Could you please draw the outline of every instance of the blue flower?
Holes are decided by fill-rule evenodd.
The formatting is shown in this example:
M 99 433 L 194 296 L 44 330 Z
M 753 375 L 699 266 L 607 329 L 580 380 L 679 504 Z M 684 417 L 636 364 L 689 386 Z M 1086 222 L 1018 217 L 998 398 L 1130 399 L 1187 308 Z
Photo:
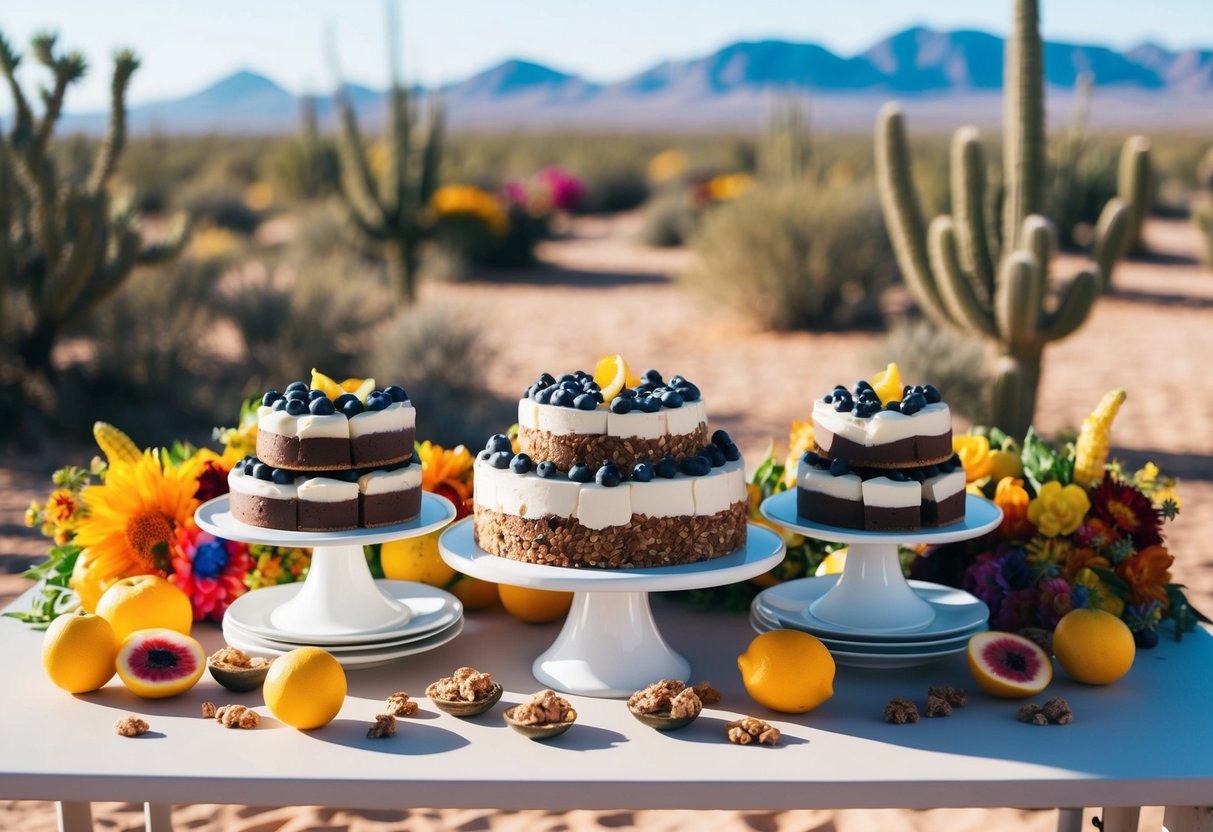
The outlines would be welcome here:
M 214 540 L 198 545 L 195 550 L 193 560 L 193 572 L 195 577 L 209 579 L 217 578 L 223 571 L 227 565 L 229 557 L 225 541 L 219 540 Z
M 1001 579 L 1005 586 L 1011 590 L 1027 588 L 1031 586 L 1033 582 L 1031 571 L 1027 563 L 1026 553 L 1023 548 L 1015 548 L 1006 554 L 1001 560 Z

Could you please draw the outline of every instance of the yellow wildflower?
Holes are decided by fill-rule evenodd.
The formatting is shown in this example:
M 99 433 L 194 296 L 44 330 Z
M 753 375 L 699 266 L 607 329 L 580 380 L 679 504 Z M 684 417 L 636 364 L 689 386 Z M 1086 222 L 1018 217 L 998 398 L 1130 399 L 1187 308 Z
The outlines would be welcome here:
M 712 201 L 727 201 L 737 198 L 749 190 L 754 184 L 753 177 L 746 173 L 733 173 L 714 177 L 707 183 L 707 191 Z
M 654 184 L 660 184 L 668 181 L 680 175 L 686 170 L 688 163 L 686 154 L 681 149 L 672 148 L 656 154 L 649 162 L 647 168 L 647 179 Z
M 479 188 L 469 185 L 448 185 L 440 188 L 435 192 L 431 200 L 431 208 L 438 217 L 459 216 L 470 216 L 480 221 L 491 232 L 498 235 L 505 234 L 509 229 L 509 217 L 501 202 L 493 195 Z
M 1105 583 L 1089 568 L 1083 568 L 1076 573 L 1073 581 L 1077 584 L 1085 587 L 1092 592 L 1092 599 L 1091 608 L 1101 609 L 1119 618 L 1123 615 L 1125 602 L 1111 591 Z
M 953 436 L 953 449 L 958 455 L 965 469 L 967 482 L 975 482 L 991 475 L 993 466 L 989 441 L 986 436 L 966 435 Z
M 1080 486 L 1073 484 L 1063 486 L 1054 480 L 1043 485 L 1037 497 L 1031 501 L 1028 507 L 1028 519 L 1045 537 L 1055 537 L 1059 535 L 1069 535 L 1078 529 L 1090 508 L 1090 500 L 1085 490 Z
M 796 486 L 798 465 L 801 456 L 807 451 L 812 449 L 814 445 L 814 432 L 813 423 L 811 417 L 803 421 L 793 421 L 789 435 L 789 452 L 784 465 L 783 484 L 789 488 Z

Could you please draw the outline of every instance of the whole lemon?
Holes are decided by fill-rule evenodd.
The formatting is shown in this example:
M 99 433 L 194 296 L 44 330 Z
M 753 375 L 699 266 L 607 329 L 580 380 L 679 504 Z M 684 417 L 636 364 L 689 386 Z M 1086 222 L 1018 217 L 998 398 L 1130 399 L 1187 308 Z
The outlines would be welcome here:
M 737 659 L 746 690 L 756 702 L 773 710 L 789 713 L 803 713 L 811 710 L 833 696 L 833 683 L 836 667 L 828 650 L 818 638 L 800 631 L 783 629 L 761 633 Z
M 489 608 L 498 602 L 499 597 L 497 584 L 462 574 L 457 574 L 456 579 L 446 588 L 461 601 L 466 610 L 479 610 Z
M 55 618 L 46 631 L 42 646 L 42 658 L 45 670 L 54 684 L 72 694 L 94 691 L 105 685 L 115 673 L 115 663 L 119 643 L 110 624 L 104 618 L 82 611 L 75 613 L 66 613 Z
M 1131 630 L 1121 619 L 1103 610 L 1075 609 L 1066 614 L 1058 623 L 1053 635 L 1053 652 L 1063 669 L 1077 681 L 1094 685 L 1105 685 L 1117 681 L 1129 671 L 1135 658 L 1136 648 Z
M 275 717 L 289 726 L 302 730 L 318 728 L 328 724 L 339 712 L 346 696 L 347 682 L 343 668 L 331 654 L 318 647 L 303 647 L 291 651 L 273 661 L 264 682 L 263 691 L 266 704 Z
M 572 603 L 574 593 L 529 588 L 498 583 L 498 594 L 503 605 L 510 614 L 527 623 L 546 623 L 560 619 L 567 615 Z
M 188 596 L 179 588 L 159 575 L 141 575 L 121 579 L 108 586 L 97 603 L 96 614 L 109 622 L 119 643 L 132 633 L 138 630 L 160 628 L 170 629 L 186 635 L 190 634 L 193 618 L 192 606 Z
M 390 541 L 382 545 L 380 553 L 381 565 L 387 579 L 418 582 L 441 588 L 446 587 L 458 573 L 442 560 L 439 550 L 438 539 L 440 532 L 434 532 L 429 534 L 407 539 Z

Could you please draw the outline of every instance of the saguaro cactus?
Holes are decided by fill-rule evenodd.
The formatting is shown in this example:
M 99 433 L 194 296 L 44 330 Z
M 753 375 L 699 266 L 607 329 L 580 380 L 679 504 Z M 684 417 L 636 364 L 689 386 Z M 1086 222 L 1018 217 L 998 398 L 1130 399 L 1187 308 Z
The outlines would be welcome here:
M 0 140 L 0 304 L 7 307 L 0 329 L 6 341 L 12 341 L 28 372 L 50 373 L 52 349 L 65 326 L 82 317 L 117 289 L 137 265 L 161 262 L 177 255 L 187 235 L 187 223 L 180 217 L 161 244 L 144 245 L 131 199 L 112 199 L 109 185 L 126 140 L 125 97 L 129 81 L 139 63 L 132 51 L 119 51 L 114 58 L 109 129 L 98 149 L 86 182 L 61 179 L 49 149 L 68 87 L 86 74 L 86 61 L 79 52 L 57 53 L 55 34 L 40 34 L 32 39 L 32 56 L 52 73 L 52 86 L 41 92 L 45 107 L 41 117 L 36 116 L 16 77 L 22 57 L 0 33 L 0 69 L 7 80 L 13 103 L 10 132 Z
M 432 232 L 428 206 L 437 187 L 443 137 L 443 119 L 441 106 L 435 95 L 431 95 L 423 140 L 420 149 L 413 146 L 418 119 L 408 92 L 399 79 L 394 27 L 389 3 L 389 50 L 392 61 L 392 85 L 389 94 L 389 111 L 383 139 L 387 152 L 387 163 L 379 175 L 375 175 L 368 147 L 364 143 L 352 103 L 340 84 L 336 94 L 340 115 L 339 157 L 341 165 L 341 199 L 356 245 L 371 254 L 385 259 L 403 300 L 411 304 L 416 297 L 420 245 Z
M 1145 219 L 1149 212 L 1153 195 L 1153 182 L 1149 141 L 1145 136 L 1129 136 L 1123 145 L 1118 166 L 1118 197 L 1128 205 L 1130 210 L 1124 245 L 1124 252 L 1142 252 L 1145 248 L 1142 231 Z
M 895 104 L 886 105 L 879 114 L 876 135 L 876 169 L 884 217 L 905 281 L 926 315 L 963 333 L 993 340 L 1000 350 L 991 409 L 994 423 L 1012 435 L 1023 436 L 1033 419 L 1045 345 L 1073 333 L 1086 319 L 1124 245 L 1130 210 L 1121 199 L 1110 200 L 1097 223 L 1093 263 L 1051 291 L 1050 262 L 1056 247 L 1056 230 L 1042 212 L 1046 186 L 1043 63 L 1036 0 L 1016 0 L 1013 30 L 1007 44 L 1004 71 L 1003 193 L 1000 220 L 987 214 L 984 152 L 975 127 L 964 127 L 955 134 L 951 149 L 951 215 L 938 216 L 927 227 L 913 186 L 909 152 L 901 112 Z

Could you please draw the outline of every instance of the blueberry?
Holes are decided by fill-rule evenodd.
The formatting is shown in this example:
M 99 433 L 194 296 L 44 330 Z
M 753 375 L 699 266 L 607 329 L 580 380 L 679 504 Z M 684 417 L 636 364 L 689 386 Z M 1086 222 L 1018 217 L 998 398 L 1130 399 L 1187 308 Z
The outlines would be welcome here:
M 553 384 L 540 389 L 531 397 L 539 404 L 550 404 L 553 394 L 557 388 Z
M 621 484 L 623 478 L 620 469 L 614 464 L 608 463 L 599 468 L 595 476 L 595 482 L 601 486 L 611 488 L 616 487 Z
M 906 476 L 913 481 L 921 483 L 926 479 L 927 475 L 925 469 L 921 468 L 912 468 L 905 471 Z
M 493 468 L 503 470 L 509 467 L 513 458 L 512 452 L 508 451 L 496 451 L 491 454 L 489 461 Z
M 905 472 L 898 469 L 892 469 L 887 473 L 887 477 L 894 482 L 906 482 L 910 479 Z
M 913 385 L 905 384 L 902 391 L 902 398 L 904 398 L 914 391 Z
M 1134 643 L 1136 647 L 1144 649 L 1151 649 L 1157 646 L 1159 639 L 1159 634 L 1155 629 L 1143 628 L 1133 632 Z
M 369 394 L 365 407 L 366 410 L 375 411 L 380 411 L 385 409 L 393 403 L 390 397 L 380 391 L 376 391 Z
M 661 396 L 660 400 L 662 405 L 669 408 L 680 408 L 684 404 L 684 400 L 680 393 L 675 390 L 666 390 Z
M 277 401 L 282 399 L 284 397 L 276 390 L 269 390 L 264 393 L 262 399 L 262 406 L 272 406 Z
M 615 414 L 621 415 L 626 414 L 631 412 L 633 408 L 633 400 L 622 396 L 617 396 L 610 402 L 610 411 Z
M 634 399 L 637 395 L 635 389 L 625 387 L 619 392 L 619 396 L 629 399 Z
M 336 409 L 333 402 L 326 397 L 322 397 L 313 399 L 308 408 L 311 414 L 319 416 L 335 415 Z
M 567 390 L 576 394 L 582 392 L 582 386 L 576 380 L 562 381 L 559 386 L 562 389 Z
M 309 385 L 302 381 L 293 381 L 285 388 L 285 392 L 289 394 L 290 392 L 298 390 L 305 392 L 309 389 Z
M 516 474 L 527 474 L 532 468 L 532 459 L 526 454 L 520 453 L 512 457 L 509 468 Z
M 559 407 L 573 407 L 577 395 L 565 388 L 561 387 L 556 390 L 551 397 L 550 404 Z
M 512 452 L 512 445 L 511 441 L 507 435 L 498 433 L 491 436 L 486 443 L 485 448 L 492 452 Z
M 686 381 L 684 377 L 679 374 L 675 374 L 669 381 L 669 386 L 674 387 L 678 386 L 682 384 Z
M 632 479 L 637 482 L 644 483 L 650 482 L 654 478 L 655 474 L 654 468 L 647 463 L 641 462 L 634 467 L 632 473 Z
M 822 401 L 827 404 L 833 403 L 834 399 L 833 395 L 829 394 L 823 395 Z
M 836 412 L 844 413 L 845 412 L 850 412 L 855 406 L 852 400 L 848 399 L 841 399 L 841 398 L 834 401 L 833 405 Z
M 304 400 L 297 398 L 287 399 L 285 409 L 288 415 L 295 416 L 301 416 L 308 412 L 308 405 Z
M 389 396 L 390 396 L 393 402 L 403 402 L 409 399 L 408 395 L 404 388 L 398 385 L 390 385 L 383 390 Z
M 477 460 L 486 462 L 489 461 L 493 453 L 494 452 L 487 448 L 480 451 L 477 455 Z
M 664 384 L 661 374 L 654 369 L 650 368 L 645 370 L 641 377 L 642 381 L 656 386 L 660 386 Z
M 661 409 L 662 403 L 660 399 L 654 396 L 646 396 L 637 400 L 637 405 L 640 410 L 646 413 L 656 413 Z
M 875 391 L 871 388 L 865 388 L 857 393 L 857 399 L 860 401 L 870 400 L 879 401 L 879 398 Z
M 924 479 L 928 479 L 940 475 L 940 469 L 938 465 L 930 465 L 922 469 Z
M 364 406 L 358 399 L 352 395 L 346 403 L 340 407 L 341 412 L 348 418 L 352 418 L 364 412 Z
M 538 476 L 545 479 L 554 478 L 561 474 L 554 463 L 550 461 L 545 461 L 538 464 L 535 469 Z
M 820 456 L 813 451 L 810 450 L 805 452 L 802 457 L 802 461 L 809 466 L 816 468 L 822 466 L 823 460 Z
M 942 401 L 942 397 L 940 391 L 932 385 L 928 384 L 923 386 L 923 394 L 928 404 L 938 403 Z
M 555 379 L 555 381 L 560 383 L 567 382 L 571 382 L 576 381 L 577 377 L 573 374 L 569 373 L 564 373 Z
M 582 370 L 578 370 L 573 373 L 574 378 L 579 381 L 592 380 L 593 376 L 589 373 Z
M 307 396 L 308 400 L 314 400 L 320 398 L 327 397 L 324 391 L 317 389 L 310 389 Z
M 272 481 L 277 484 L 282 485 L 288 485 L 293 483 L 294 477 L 292 473 L 284 469 L 272 469 Z
M 735 462 L 741 460 L 741 454 L 737 445 L 730 441 L 728 444 L 721 446 L 726 461 L 731 462 Z
M 337 410 L 342 410 L 349 401 L 359 401 L 355 395 L 351 393 L 344 393 L 332 401 Z
M 286 391 L 285 397 L 289 400 L 294 399 L 304 401 L 308 401 L 310 397 L 307 388 L 297 388 Z
M 649 394 L 659 386 L 655 384 L 642 383 L 633 388 L 637 395 L 643 396 Z
M 841 393 L 846 393 L 847 395 L 851 395 L 849 389 L 843 385 L 839 384 L 833 388 L 832 392 L 836 394 Z
M 589 411 L 596 409 L 597 403 L 593 395 L 586 393 L 581 393 L 574 398 L 574 405 L 578 410 Z
M 581 463 L 575 463 L 570 468 L 568 474 L 568 479 L 574 482 L 583 483 L 590 483 L 594 478 L 594 474 L 589 467 Z
M 683 397 L 684 401 L 691 402 L 698 401 L 701 397 L 701 392 L 697 386 L 689 382 L 675 386 L 675 390 Z
M 885 404 L 883 409 L 888 411 L 895 412 L 901 412 L 901 402 L 897 400 L 890 400 Z
M 717 429 L 711 436 L 711 441 L 713 445 L 724 446 L 732 442 L 730 435 L 724 429 Z
M 722 467 L 726 461 L 725 453 L 721 447 L 712 443 L 706 447 L 701 453 L 710 460 L 712 468 Z
M 679 466 L 672 456 L 667 455 L 660 460 L 654 467 L 654 471 L 658 477 L 669 479 L 674 478 L 678 472 Z
M 856 382 L 855 387 L 856 393 L 865 389 L 873 389 L 871 384 L 867 381 L 862 379 Z
M 582 389 L 588 392 L 596 391 L 600 391 L 601 387 L 592 378 L 588 378 L 581 381 L 581 385 Z
M 859 418 L 869 418 L 875 414 L 880 409 L 878 403 L 861 401 L 854 406 L 854 415 Z
M 707 475 L 710 471 L 712 466 L 710 461 L 706 456 L 700 455 L 696 455 L 684 459 L 679 467 L 682 473 L 695 477 Z
M 337 472 L 331 472 L 326 475 L 332 478 L 341 481 L 351 483 L 357 482 L 359 475 L 357 470 L 348 469 Z
M 275 411 L 285 411 L 288 401 L 288 400 L 284 398 L 280 398 L 273 403 L 272 408 Z
M 273 469 L 267 464 L 262 462 L 258 462 L 253 466 L 252 475 L 257 479 L 267 481 L 272 481 L 273 473 Z
M 235 468 L 243 474 L 251 474 L 252 467 L 255 465 L 258 460 L 252 456 L 247 456 L 238 462 Z
M 907 415 L 911 415 L 920 411 L 927 403 L 925 396 L 919 393 L 913 393 L 903 401 L 901 405 L 901 412 Z
M 835 458 L 829 462 L 829 470 L 830 474 L 837 477 L 845 475 L 849 473 L 850 467 L 847 461 L 842 458 Z
M 546 387 L 554 385 L 557 380 L 549 373 L 543 372 L 537 381 L 538 385 Z

